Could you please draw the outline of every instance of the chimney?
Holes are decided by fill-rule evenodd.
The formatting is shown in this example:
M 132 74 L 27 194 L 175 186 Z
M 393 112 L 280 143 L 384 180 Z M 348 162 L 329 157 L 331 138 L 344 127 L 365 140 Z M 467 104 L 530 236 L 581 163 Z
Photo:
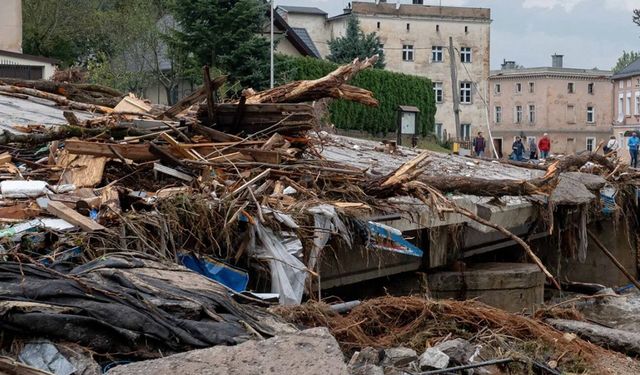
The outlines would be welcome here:
M 505 59 L 504 61 L 503 59 L 503 64 L 501 65 L 501 69 L 503 70 L 516 69 L 516 62 L 514 61 L 508 61 Z
M 554 54 L 553 56 L 552 54 L 552 67 L 555 68 L 563 68 L 563 55 Z

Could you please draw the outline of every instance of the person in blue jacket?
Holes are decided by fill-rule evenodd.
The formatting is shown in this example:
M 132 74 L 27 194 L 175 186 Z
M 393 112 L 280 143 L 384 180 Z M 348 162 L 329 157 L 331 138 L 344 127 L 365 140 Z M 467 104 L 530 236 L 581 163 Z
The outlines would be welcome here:
M 637 168 L 638 158 L 638 152 L 640 145 L 640 139 L 637 134 L 636 132 L 633 132 L 631 137 L 628 141 L 627 145 L 629 150 L 631 160 L 630 164 L 633 168 Z

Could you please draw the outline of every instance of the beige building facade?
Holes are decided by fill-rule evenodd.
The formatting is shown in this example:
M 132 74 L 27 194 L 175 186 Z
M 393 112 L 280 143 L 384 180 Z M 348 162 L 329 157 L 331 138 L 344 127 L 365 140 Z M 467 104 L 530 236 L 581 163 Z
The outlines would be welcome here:
M 357 15 L 364 33 L 377 33 L 385 55 L 386 69 L 396 72 L 427 77 L 433 81 L 436 98 L 435 132 L 438 137 L 455 138 L 457 133 L 462 138 L 470 138 L 479 131 L 485 131 L 488 120 L 487 106 L 488 98 L 488 79 L 490 71 L 490 9 L 437 6 L 415 4 L 375 3 L 355 1 L 342 15 L 327 18 L 326 14 L 316 8 L 294 7 L 280 7 L 288 23 L 295 27 L 305 27 L 323 58 L 329 55 L 328 41 L 344 35 L 349 15 Z M 460 97 L 460 127 L 456 129 L 453 101 L 453 89 Z M 452 60 L 457 73 L 457 82 L 452 84 L 451 64 Z M 453 57 L 449 52 L 449 40 L 451 36 L 454 49 Z
M 2 0 L 0 3 L 0 50 L 18 53 L 22 52 L 22 0 Z
M 616 74 L 612 76 L 613 84 L 613 106 L 614 120 L 613 133 L 622 149 L 626 150 L 627 142 L 633 132 L 640 134 L 640 59 L 638 59 Z M 625 151 L 619 152 L 619 156 L 628 161 L 629 159 L 629 153 Z
M 570 154 L 595 150 L 599 142 L 608 140 L 612 131 L 613 114 L 611 72 L 598 70 L 564 68 L 561 55 L 553 55 L 552 67 L 534 68 L 516 68 L 514 62 L 505 62 L 501 70 L 492 72 L 489 79 L 491 120 L 491 134 L 497 149 L 501 150 L 501 156 L 507 157 L 511 152 L 512 144 L 516 136 L 534 138 L 537 143 L 544 133 L 548 133 L 551 140 L 551 154 Z

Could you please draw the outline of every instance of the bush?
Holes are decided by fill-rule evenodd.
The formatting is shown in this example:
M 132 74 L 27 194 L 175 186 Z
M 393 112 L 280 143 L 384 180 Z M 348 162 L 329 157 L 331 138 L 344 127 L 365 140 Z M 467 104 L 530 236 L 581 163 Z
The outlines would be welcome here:
M 381 104 L 378 108 L 372 108 L 356 103 L 340 100 L 333 101 L 329 108 L 332 123 L 340 129 L 365 131 L 372 134 L 395 132 L 397 128 L 397 109 L 399 105 L 405 105 L 414 106 L 420 109 L 419 131 L 423 136 L 433 132 L 436 108 L 432 83 L 428 78 L 396 73 L 378 69 L 367 69 L 354 77 L 350 84 L 372 91 Z M 321 60 L 307 57 L 296 58 L 285 56 L 278 56 L 277 71 L 278 84 L 299 80 L 317 79 L 336 69 L 338 65 L 325 60 Z

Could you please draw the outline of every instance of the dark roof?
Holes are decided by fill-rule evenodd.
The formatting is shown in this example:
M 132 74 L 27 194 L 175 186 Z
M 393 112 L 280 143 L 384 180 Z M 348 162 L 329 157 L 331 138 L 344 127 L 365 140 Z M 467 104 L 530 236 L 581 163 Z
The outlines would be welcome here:
M 309 56 L 319 58 L 321 57 L 318 51 L 306 30 L 307 29 L 301 28 L 295 29 L 290 26 L 279 12 L 274 12 L 274 25 L 284 31 L 286 37 L 299 52 L 304 56 Z M 304 33 L 300 32 L 300 33 L 296 30 L 304 30 Z
M 59 60 L 38 56 L 31 55 L 4 50 L 0 50 L 0 56 L 4 56 L 24 59 L 41 62 L 47 63 L 55 65 L 55 64 L 59 64 Z
M 292 27 L 292 30 L 297 34 L 304 44 L 306 44 L 311 51 L 313 51 L 314 55 L 319 58 L 321 57 L 320 53 L 308 32 L 305 28 L 298 28 Z
M 283 9 L 287 12 L 290 13 L 309 14 L 322 15 L 326 16 L 328 14 L 327 13 L 320 9 L 315 7 L 293 6 L 279 6 L 277 7 Z
M 491 10 L 487 8 L 456 7 L 446 6 L 438 6 L 411 4 L 402 4 L 398 7 L 395 3 L 374 3 L 357 1 L 353 1 L 351 13 L 358 15 L 362 14 L 371 15 L 388 15 L 399 16 L 420 17 L 443 18 L 454 18 L 471 19 L 489 22 L 491 21 Z
M 616 80 L 617 79 L 627 78 L 632 76 L 639 75 L 640 75 L 640 58 L 639 58 L 624 68 L 624 69 L 617 73 L 613 75 L 612 79 Z
M 609 71 L 593 69 L 546 67 L 536 67 L 532 68 L 522 68 L 495 70 L 490 72 L 490 78 L 505 78 L 512 77 L 535 76 L 554 76 L 577 77 L 602 78 L 609 79 L 612 73 Z
M 399 109 L 404 112 L 410 112 L 419 113 L 420 111 L 417 107 L 413 106 L 399 105 Z

